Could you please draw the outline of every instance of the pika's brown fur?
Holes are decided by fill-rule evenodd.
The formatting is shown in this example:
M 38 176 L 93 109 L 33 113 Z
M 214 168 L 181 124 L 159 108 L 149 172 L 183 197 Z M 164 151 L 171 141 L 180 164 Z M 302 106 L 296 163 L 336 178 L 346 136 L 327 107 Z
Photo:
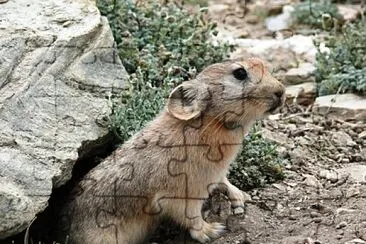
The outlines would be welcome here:
M 70 236 L 71 243 L 107 243 L 132 244 L 144 242 L 147 236 L 163 218 L 168 218 L 188 229 L 193 238 L 203 243 L 220 236 L 225 227 L 219 223 L 208 223 L 201 217 L 201 208 L 211 189 L 222 184 L 227 187 L 228 195 L 234 206 L 244 206 L 244 197 L 241 191 L 230 183 L 226 177 L 229 165 L 238 153 L 243 138 L 254 121 L 282 106 L 284 99 L 284 86 L 270 75 L 261 59 L 252 58 L 245 61 L 230 61 L 212 65 L 203 70 L 194 80 L 187 81 L 173 90 L 163 111 L 142 130 L 135 135 L 100 164 L 87 174 L 77 187 L 77 191 L 64 209 L 67 221 L 66 231 Z

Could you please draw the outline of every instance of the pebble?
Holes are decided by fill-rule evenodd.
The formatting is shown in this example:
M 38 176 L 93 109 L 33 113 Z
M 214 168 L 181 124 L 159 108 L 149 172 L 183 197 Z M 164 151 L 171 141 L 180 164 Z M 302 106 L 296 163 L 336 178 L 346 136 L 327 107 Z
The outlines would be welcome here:
M 296 217 L 292 215 L 291 215 L 287 218 L 290 220 L 296 220 Z
M 365 241 L 361 239 L 355 239 L 348 241 L 343 244 L 366 244 L 366 241 Z
M 322 170 L 321 172 L 320 170 L 319 176 L 320 178 L 324 178 L 328 180 L 332 183 L 334 183 L 338 181 L 339 180 L 339 176 L 337 172 L 328 170 Z
M 315 176 L 311 175 L 304 174 L 305 179 L 303 183 L 308 186 L 311 187 L 317 188 L 321 188 L 322 186 L 321 184 Z
M 234 209 L 233 210 L 234 215 L 237 215 L 245 213 L 244 212 L 244 208 L 242 207 L 238 207 Z
M 310 214 L 311 218 L 316 218 L 321 216 L 318 212 L 312 211 Z
M 320 218 L 314 218 L 314 223 L 321 223 L 322 221 L 322 219 Z
M 348 189 L 346 193 L 346 197 L 349 198 L 356 196 L 358 196 L 360 194 L 360 190 L 356 187 L 352 187 Z
M 359 135 L 358 133 L 358 138 L 361 139 L 365 139 L 366 137 L 366 131 L 361 132 Z
M 251 15 L 246 18 L 246 22 L 250 24 L 257 24 L 259 22 L 259 18 L 258 17 L 254 15 Z
M 339 223 L 336 227 L 336 229 L 341 229 L 347 226 L 347 222 L 343 221 Z
M 336 210 L 336 214 L 338 215 L 351 214 L 356 212 L 357 211 L 353 209 L 339 208 Z

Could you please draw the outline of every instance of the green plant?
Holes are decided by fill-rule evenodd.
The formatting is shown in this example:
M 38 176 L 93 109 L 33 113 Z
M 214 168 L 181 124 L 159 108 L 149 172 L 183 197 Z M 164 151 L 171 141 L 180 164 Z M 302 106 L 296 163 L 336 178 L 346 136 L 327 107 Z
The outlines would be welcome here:
M 328 0 L 321 0 L 315 1 L 307 0 L 307 1 L 299 3 L 295 5 L 295 9 L 292 13 L 296 23 L 299 24 L 309 25 L 310 26 L 320 28 L 329 28 L 329 25 L 333 25 L 334 19 L 338 20 L 342 20 L 343 17 L 338 12 L 337 6 Z
M 137 6 L 130 0 L 116 0 L 114 1 L 99 1 L 99 7 L 102 13 L 108 17 L 118 48 L 123 64 L 129 73 L 135 73 L 138 67 L 141 69 L 142 79 L 151 81 L 154 86 L 159 86 L 164 83 L 172 83 L 175 85 L 183 81 L 193 77 L 207 65 L 213 63 L 220 61 L 228 56 L 229 46 L 225 44 L 214 46 L 209 40 L 211 35 L 215 34 L 215 24 L 206 22 L 204 18 L 205 13 L 191 14 L 172 2 L 162 6 L 158 1 L 144 1 L 141 6 Z
M 258 129 L 258 126 L 255 126 L 243 142 L 241 152 L 231 166 L 228 176 L 231 182 L 239 188 L 243 190 L 247 190 L 256 187 L 262 187 L 268 183 L 272 183 L 276 181 L 284 179 L 285 176 L 283 171 L 285 159 L 280 157 L 276 149 L 276 145 L 263 138 Z
M 325 95 L 329 94 L 353 92 L 361 94 L 366 94 L 366 21 L 361 20 L 358 23 L 346 25 L 343 29 L 343 33 L 340 35 L 333 34 L 329 36 L 326 45 L 329 48 L 329 52 L 324 52 L 319 48 L 316 59 L 318 90 L 319 95 Z
M 211 35 L 215 33 L 215 25 L 205 22 L 204 17 L 205 12 L 201 12 L 196 15 L 189 14 L 183 9 L 171 3 L 167 5 L 160 5 L 155 1 L 147 1 L 137 6 L 129 0 L 116 0 L 112 2 L 98 1 L 101 12 L 108 17 L 118 48 L 120 57 L 130 76 L 129 89 L 122 93 L 121 99 L 112 101 L 112 113 L 109 119 L 110 129 L 116 132 L 120 137 L 122 142 L 139 130 L 161 110 L 164 103 L 164 99 L 172 88 L 183 81 L 192 78 L 206 66 L 221 61 L 227 57 L 229 52 L 229 46 L 225 44 L 213 45 L 210 40 Z M 264 140 L 256 133 L 245 140 L 243 152 L 238 158 L 237 165 L 243 165 L 232 169 L 230 174 L 236 175 L 235 181 L 243 186 L 248 183 L 250 187 L 261 186 L 266 182 L 270 182 L 275 178 L 279 178 L 278 173 L 273 170 L 281 160 L 276 160 L 277 155 L 275 151 L 268 149 L 275 146 Z M 248 177 L 240 179 L 242 170 L 248 170 Z M 248 166 L 244 166 L 244 160 L 248 162 Z M 263 154 L 268 155 L 258 158 L 256 157 Z M 241 170 L 237 174 L 236 170 Z
M 111 105 L 112 109 L 112 113 L 109 119 L 109 127 L 118 135 L 122 142 L 125 141 L 142 128 L 149 121 L 151 121 L 162 108 L 164 104 L 164 98 L 168 96 L 169 90 L 167 87 L 153 87 L 150 82 L 144 82 L 141 78 L 137 78 L 136 74 L 132 74 L 130 81 L 131 83 L 129 91 L 124 91 L 121 95 L 121 99 L 117 101 L 112 101 Z

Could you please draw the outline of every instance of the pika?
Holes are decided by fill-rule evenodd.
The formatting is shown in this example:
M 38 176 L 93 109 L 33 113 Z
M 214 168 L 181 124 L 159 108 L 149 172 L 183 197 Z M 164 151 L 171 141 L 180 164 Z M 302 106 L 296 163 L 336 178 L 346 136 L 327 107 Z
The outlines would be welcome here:
M 183 83 L 175 88 L 167 99 L 165 107 L 155 119 L 121 146 L 110 156 L 92 170 L 79 182 L 62 211 L 64 215 L 63 230 L 68 236 L 68 243 L 93 244 L 108 243 L 131 244 L 144 243 L 149 234 L 156 228 L 161 220 L 167 218 L 188 229 L 192 238 L 202 243 L 208 242 L 220 236 L 226 230 L 222 223 L 209 223 L 204 220 L 201 214 L 202 205 L 213 188 L 224 186 L 233 207 L 244 206 L 244 195 L 239 189 L 230 183 L 226 176 L 231 162 L 235 159 L 243 139 L 254 122 L 267 114 L 275 112 L 284 104 L 284 86 L 269 73 L 261 59 L 251 58 L 245 61 L 228 61 L 208 66 L 194 79 Z

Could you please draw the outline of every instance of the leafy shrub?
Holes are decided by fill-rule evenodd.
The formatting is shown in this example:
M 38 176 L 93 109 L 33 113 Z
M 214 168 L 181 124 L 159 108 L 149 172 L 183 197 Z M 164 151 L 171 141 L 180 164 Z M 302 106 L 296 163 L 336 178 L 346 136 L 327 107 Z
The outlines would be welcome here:
M 349 24 L 343 28 L 343 33 L 339 35 L 332 34 L 325 45 L 329 48 L 329 52 L 319 51 L 316 57 L 318 91 L 319 95 L 324 95 L 331 94 L 352 92 L 362 94 L 366 94 L 366 21 L 361 21 L 354 24 Z
M 301 24 L 308 25 L 314 27 L 321 28 L 328 27 L 329 23 L 326 23 L 326 21 L 332 21 L 334 18 L 338 20 L 342 20 L 342 16 L 338 12 L 337 6 L 330 1 L 325 0 L 315 1 L 307 0 L 307 1 L 299 3 L 295 5 L 295 11 L 292 12 L 292 16 L 294 17 L 296 23 Z M 332 19 L 324 19 L 323 14 L 328 14 Z
M 99 1 L 99 6 L 102 13 L 108 17 L 113 33 L 115 37 L 123 64 L 129 73 L 135 73 L 138 67 L 140 67 L 142 79 L 151 81 L 154 86 L 159 86 L 164 83 L 171 83 L 176 84 L 193 77 L 207 65 L 220 61 L 228 56 L 229 46 L 224 44 L 217 46 L 212 45 L 208 38 L 214 33 L 215 23 L 207 23 L 204 19 L 204 13 L 194 14 L 190 14 L 173 3 L 162 5 L 157 1 L 140 1 L 142 6 L 137 6 L 130 0 L 116 0 L 114 1 Z
M 284 159 L 280 157 L 276 149 L 276 145 L 264 139 L 260 133 L 257 127 L 253 127 L 252 131 L 249 134 L 244 140 L 242 146 L 242 151 L 231 165 L 229 176 L 231 183 L 243 190 L 247 190 L 256 187 L 261 187 L 268 183 L 272 183 L 276 181 L 284 179 L 283 164 L 284 166 Z
M 107 16 L 117 43 L 120 57 L 126 69 L 130 75 L 130 89 L 122 93 L 121 100 L 112 102 L 112 114 L 110 118 L 110 129 L 116 132 L 120 137 L 122 142 L 139 130 L 161 110 L 164 103 L 164 99 L 172 88 L 183 81 L 192 78 L 205 67 L 213 63 L 219 62 L 228 57 L 229 46 L 225 44 L 213 45 L 209 39 L 211 35 L 215 33 L 215 25 L 204 21 L 204 11 L 193 16 L 173 3 L 161 5 L 156 1 L 145 1 L 140 5 L 133 4 L 131 0 L 116 0 L 114 1 L 98 1 L 99 7 L 103 15 Z M 279 178 L 278 173 L 273 170 L 280 160 L 276 160 L 277 155 L 275 151 L 268 149 L 275 146 L 263 140 L 260 135 L 255 134 L 246 139 L 242 155 L 239 155 L 237 167 L 233 167 L 230 174 L 239 186 L 247 187 L 261 186 L 266 182 Z M 241 173 L 246 171 L 248 172 L 246 176 Z M 242 163 L 245 158 L 247 164 Z

